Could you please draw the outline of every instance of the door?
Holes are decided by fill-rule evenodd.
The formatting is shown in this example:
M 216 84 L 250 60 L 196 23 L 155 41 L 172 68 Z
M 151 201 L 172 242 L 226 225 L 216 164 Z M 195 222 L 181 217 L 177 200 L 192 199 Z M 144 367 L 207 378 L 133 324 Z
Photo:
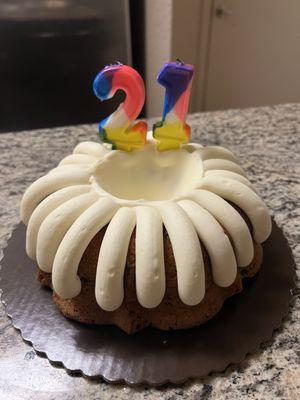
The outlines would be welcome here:
M 201 108 L 207 110 L 234 108 L 300 101 L 300 84 L 299 80 L 300 68 L 300 0 L 214 0 L 212 4 L 211 20 L 206 63 L 206 74 L 204 85 L 203 101 Z

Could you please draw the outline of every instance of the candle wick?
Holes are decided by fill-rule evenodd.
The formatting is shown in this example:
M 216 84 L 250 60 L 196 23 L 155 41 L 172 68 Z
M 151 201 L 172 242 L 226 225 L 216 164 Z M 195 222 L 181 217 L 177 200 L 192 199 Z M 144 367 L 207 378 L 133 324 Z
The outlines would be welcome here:
M 116 60 L 111 63 L 107 64 L 106 68 L 107 67 L 118 65 L 122 66 L 124 64 L 119 61 Z

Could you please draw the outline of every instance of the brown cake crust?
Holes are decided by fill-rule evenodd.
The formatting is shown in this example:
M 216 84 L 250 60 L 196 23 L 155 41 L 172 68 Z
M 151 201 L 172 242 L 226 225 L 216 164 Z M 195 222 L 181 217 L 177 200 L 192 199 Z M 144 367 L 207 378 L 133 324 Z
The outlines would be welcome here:
M 95 279 L 99 250 L 106 230 L 106 226 L 92 239 L 81 260 L 78 271 L 82 286 L 80 294 L 72 299 L 63 299 L 53 291 L 53 298 L 60 310 L 66 317 L 87 323 L 100 324 L 115 324 L 127 333 L 133 333 L 148 326 L 152 326 L 164 330 L 189 328 L 203 323 L 212 318 L 221 308 L 226 299 L 242 290 L 242 278 L 254 276 L 260 268 L 263 253 L 261 245 L 254 242 L 254 257 L 249 266 L 238 270 L 236 278 L 232 285 L 226 288 L 222 288 L 213 283 L 210 261 L 205 249 L 201 243 L 205 269 L 205 297 L 197 306 L 186 306 L 180 299 L 178 294 L 176 268 L 171 242 L 165 228 L 163 233 L 164 241 L 164 254 L 166 281 L 166 290 L 165 295 L 160 305 L 152 309 L 143 308 L 137 301 L 135 279 L 135 230 L 132 235 L 129 246 L 124 275 L 124 299 L 122 304 L 117 310 L 110 312 L 101 309 L 95 300 Z M 51 287 L 51 274 L 39 270 L 38 279 L 43 285 Z M 245 217 L 246 222 L 249 223 Z

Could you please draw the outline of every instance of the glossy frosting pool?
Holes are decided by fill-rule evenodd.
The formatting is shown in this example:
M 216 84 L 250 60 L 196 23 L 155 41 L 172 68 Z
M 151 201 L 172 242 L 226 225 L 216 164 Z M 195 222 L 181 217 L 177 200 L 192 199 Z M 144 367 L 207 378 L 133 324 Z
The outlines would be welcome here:
M 143 202 L 148 201 L 173 200 L 185 195 L 198 186 L 203 175 L 203 165 L 201 156 L 197 152 L 179 151 L 174 150 L 163 152 L 158 152 L 154 144 L 148 144 L 146 148 L 129 153 L 120 151 L 114 151 L 107 155 L 97 163 L 93 170 L 92 179 L 100 193 L 106 192 L 116 198 Z

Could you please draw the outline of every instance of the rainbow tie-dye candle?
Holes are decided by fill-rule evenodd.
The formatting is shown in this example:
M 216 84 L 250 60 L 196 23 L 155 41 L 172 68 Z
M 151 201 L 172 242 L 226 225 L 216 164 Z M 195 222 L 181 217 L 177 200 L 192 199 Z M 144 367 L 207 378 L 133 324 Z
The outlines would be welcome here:
M 133 124 L 140 112 L 144 104 L 145 98 L 145 89 L 143 80 L 136 70 L 120 63 L 116 63 L 105 67 L 96 77 L 94 81 L 93 87 L 95 95 L 101 100 L 105 100 L 113 97 L 117 90 L 123 90 L 126 95 L 125 101 L 121 103 L 117 110 L 108 117 L 100 122 L 99 127 L 99 134 L 102 141 L 112 144 L 112 148 L 129 151 L 143 147 L 146 143 L 147 125 L 144 121 Z
M 162 120 L 153 126 L 153 136 L 158 142 L 157 147 L 159 151 L 164 151 L 179 148 L 181 144 L 188 142 L 190 137 L 190 126 L 186 122 L 186 118 L 189 102 L 194 69 L 192 65 L 184 63 L 180 61 L 170 62 L 165 64 L 159 73 L 157 80 L 160 84 L 166 88 L 164 107 L 162 118 Z

